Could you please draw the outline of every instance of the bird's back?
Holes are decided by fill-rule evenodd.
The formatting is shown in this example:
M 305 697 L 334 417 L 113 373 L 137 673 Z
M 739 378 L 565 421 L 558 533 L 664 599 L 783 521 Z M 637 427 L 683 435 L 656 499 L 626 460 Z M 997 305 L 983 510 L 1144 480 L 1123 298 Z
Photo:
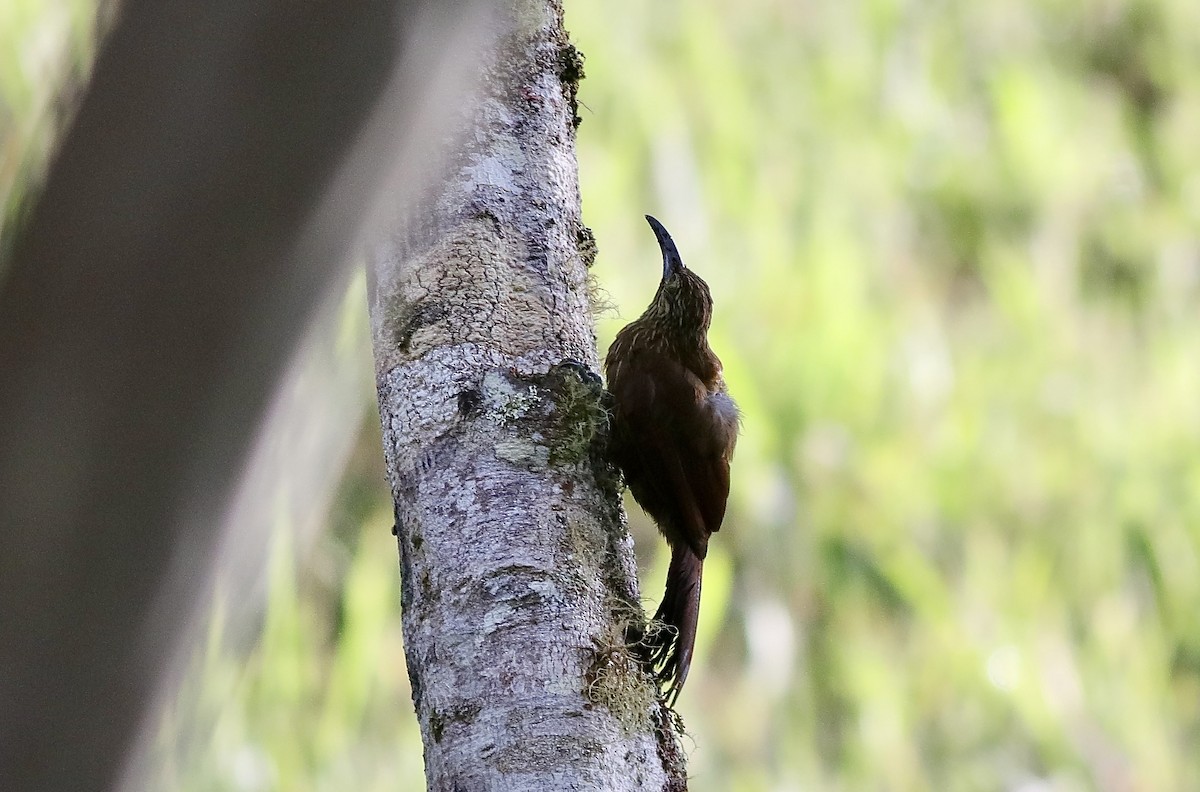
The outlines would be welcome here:
M 708 535 L 720 528 L 729 488 L 729 462 L 736 440 L 738 420 L 736 408 L 725 391 L 714 355 L 708 384 L 679 358 L 656 332 L 635 322 L 625 328 L 614 342 L 605 361 L 609 389 L 614 398 L 612 457 L 624 472 L 634 498 L 656 522 L 668 540 L 686 542 L 701 559 L 706 555 Z

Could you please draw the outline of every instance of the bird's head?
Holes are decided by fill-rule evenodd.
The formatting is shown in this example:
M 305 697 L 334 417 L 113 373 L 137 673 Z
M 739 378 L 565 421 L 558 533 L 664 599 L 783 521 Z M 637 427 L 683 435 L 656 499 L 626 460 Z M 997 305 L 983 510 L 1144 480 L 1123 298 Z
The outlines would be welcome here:
M 651 215 L 645 216 L 656 236 L 663 255 L 663 274 L 658 289 L 647 313 L 655 320 L 682 334 L 706 333 L 710 325 L 712 313 L 712 299 L 708 286 L 702 278 L 685 267 L 678 250 L 670 235 L 662 224 Z

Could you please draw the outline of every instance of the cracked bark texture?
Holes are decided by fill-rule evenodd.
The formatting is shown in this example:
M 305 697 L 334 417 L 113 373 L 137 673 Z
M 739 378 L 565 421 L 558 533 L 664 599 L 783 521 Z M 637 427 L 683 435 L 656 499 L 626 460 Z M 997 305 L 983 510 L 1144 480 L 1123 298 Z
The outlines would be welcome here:
M 583 60 L 564 32 L 560 2 L 518 0 L 504 5 L 473 97 L 462 105 L 459 132 L 448 136 L 445 175 L 419 205 L 406 207 L 391 239 L 377 250 L 370 269 L 369 299 L 386 462 L 395 504 L 406 656 L 424 744 L 427 785 L 431 790 L 686 789 L 686 778 L 677 725 L 626 647 L 625 629 L 642 623 L 635 566 L 615 476 L 602 454 L 607 430 L 586 271 L 596 253 L 590 231 L 582 225 L 574 143 L 577 87 Z

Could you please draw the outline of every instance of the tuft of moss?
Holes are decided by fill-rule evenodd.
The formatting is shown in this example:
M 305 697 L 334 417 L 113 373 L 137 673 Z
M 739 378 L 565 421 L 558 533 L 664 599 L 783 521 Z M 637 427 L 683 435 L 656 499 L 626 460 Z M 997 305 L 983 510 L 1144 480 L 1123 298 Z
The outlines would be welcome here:
M 585 77 L 584 63 L 585 58 L 582 52 L 572 43 L 566 42 L 559 50 L 558 62 L 560 79 L 565 83 L 577 83 Z
M 582 224 L 580 224 L 576 232 L 576 239 L 577 249 L 586 268 L 591 268 L 598 254 L 598 245 L 593 232 L 590 228 Z
M 568 101 L 571 111 L 570 121 L 572 130 L 577 129 L 582 122 L 582 118 L 578 114 L 578 85 L 584 76 L 584 55 L 580 50 L 568 41 L 564 41 L 559 50 L 557 61 L 557 70 L 564 95 Z
M 644 730 L 657 696 L 650 678 L 644 670 L 639 660 L 630 647 L 621 642 L 609 644 L 597 642 L 595 655 L 586 675 L 585 697 L 593 704 L 605 707 L 615 716 L 627 735 Z
M 600 378 L 585 366 L 574 361 L 564 361 L 549 370 L 542 384 L 553 393 L 554 417 L 550 438 L 550 464 L 574 464 L 589 458 L 596 446 L 597 440 L 606 435 L 609 417 L 603 403 L 603 390 Z

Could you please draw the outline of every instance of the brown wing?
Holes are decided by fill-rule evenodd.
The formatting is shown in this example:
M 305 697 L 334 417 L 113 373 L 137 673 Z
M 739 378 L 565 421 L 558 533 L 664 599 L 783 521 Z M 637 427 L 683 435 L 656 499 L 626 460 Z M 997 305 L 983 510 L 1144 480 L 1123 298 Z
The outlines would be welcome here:
M 713 423 L 718 420 L 708 403 L 709 395 L 700 380 L 678 362 L 651 349 L 642 349 L 624 356 L 609 385 L 616 404 L 614 427 L 614 456 L 624 470 L 635 499 L 655 519 L 670 542 L 685 542 L 700 559 L 705 558 L 709 534 L 719 529 L 724 516 L 729 487 L 729 465 L 728 430 Z

